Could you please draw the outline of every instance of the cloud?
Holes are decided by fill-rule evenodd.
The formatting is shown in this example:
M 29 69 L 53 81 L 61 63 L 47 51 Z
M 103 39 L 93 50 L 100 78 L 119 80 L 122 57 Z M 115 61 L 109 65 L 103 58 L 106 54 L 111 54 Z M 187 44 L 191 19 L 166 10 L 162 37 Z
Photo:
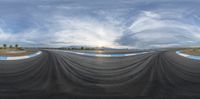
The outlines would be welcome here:
M 85 18 L 81 17 L 83 18 L 61 18 L 57 19 L 57 20 L 59 24 L 59 31 L 55 32 L 55 38 L 57 38 L 56 42 L 71 42 L 71 44 L 81 45 L 94 46 L 106 46 L 115 47 L 117 46 L 114 41 L 122 34 L 118 33 L 116 33 L 121 31 L 119 28 L 115 27 L 115 24 L 98 20 L 95 19 L 90 17 Z
M 168 0 L 161 1 L 155 0 L 144 1 L 144 0 L 96 0 L 84 0 L 86 1 L 78 0 L 31 0 L 28 2 L 25 0 L 17 0 L 13 1 L 9 0 L 0 0 L 0 15 L 1 13 L 0 22 L 0 43 L 19 43 L 24 46 L 31 46 L 58 47 L 76 45 L 94 46 L 117 47 L 147 48 L 169 47 L 178 46 L 188 46 L 199 45 L 200 41 L 200 30 L 199 6 L 199 2 L 195 0 L 180 0 L 176 1 Z
M 168 16 L 164 16 L 161 14 L 155 12 L 149 11 L 144 11 L 140 13 L 136 19 L 128 28 L 128 33 L 126 30 L 123 36 L 119 39 L 116 41 L 119 42 L 119 43 L 124 45 L 131 46 L 141 48 L 163 47 L 171 47 L 179 45 L 180 46 L 190 46 L 192 42 L 194 45 L 195 43 L 194 42 L 198 43 L 200 38 L 199 33 L 200 31 L 199 26 L 198 26 L 195 24 L 191 24 L 185 23 L 181 21 L 181 22 L 177 20 L 171 19 L 167 19 Z M 175 13 L 171 12 L 170 15 L 179 16 L 181 16 L 177 13 Z
M 0 30 L 0 40 L 2 41 L 7 40 L 12 36 L 10 34 L 4 33 L 4 30 L 3 32 L 1 28 Z
M 118 45 L 114 42 L 120 35 L 121 37 L 120 31 L 122 31 L 121 28 L 117 28 L 116 20 L 114 23 L 111 19 L 110 22 L 99 20 L 91 17 L 83 17 L 85 16 L 79 17 L 67 17 L 67 18 L 63 16 L 55 16 L 48 19 L 48 22 L 44 22 L 41 28 L 40 26 L 25 30 L 22 32 L 16 34 L 14 33 L 8 33 L 10 32 L 5 33 L 2 29 L 0 33 L 0 37 L 4 39 L 0 40 L 1 42 L 5 42 L 9 40 L 10 38 L 9 43 L 21 43 L 27 46 L 40 46 L 38 45 L 45 46 L 50 46 L 50 47 L 54 46 L 58 47 L 76 45 L 81 46 L 79 45 L 88 46 L 94 46 L 94 47 L 98 46 L 102 46 L 117 47 Z M 48 30 L 43 31 L 44 28 L 47 28 Z

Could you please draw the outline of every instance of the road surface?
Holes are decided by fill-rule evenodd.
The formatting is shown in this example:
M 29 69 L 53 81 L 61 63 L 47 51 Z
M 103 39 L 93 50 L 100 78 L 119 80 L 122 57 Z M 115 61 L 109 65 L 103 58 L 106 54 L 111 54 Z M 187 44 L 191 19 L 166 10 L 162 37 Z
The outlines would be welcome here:
M 69 53 L 57 51 L 50 51 L 44 50 L 42 54 L 38 56 L 29 59 L 14 61 L 0 61 L 0 99 L 141 99 L 146 98 L 150 99 L 163 98 L 169 99 L 182 98 L 196 98 L 200 97 L 200 61 L 188 59 L 178 55 L 173 52 L 157 52 L 140 55 L 124 57 L 107 58 L 76 55 L 76 54 Z

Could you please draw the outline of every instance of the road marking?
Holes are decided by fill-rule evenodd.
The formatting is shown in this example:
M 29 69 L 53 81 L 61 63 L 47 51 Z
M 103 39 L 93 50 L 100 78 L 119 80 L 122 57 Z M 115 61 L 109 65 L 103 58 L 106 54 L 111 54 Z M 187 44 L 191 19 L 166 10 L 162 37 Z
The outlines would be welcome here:
M 200 56 L 196 56 L 190 55 L 183 53 L 180 52 L 182 51 L 176 51 L 176 55 L 177 54 L 184 57 L 197 60 L 200 60 Z
M 0 56 L 0 60 L 18 60 L 31 58 L 41 54 L 43 52 L 39 51 L 36 53 L 24 56 L 18 56 L 14 57 Z
M 89 56 L 98 57 L 121 57 L 132 56 L 144 54 L 149 53 L 151 52 L 143 52 L 137 53 L 123 54 L 98 54 L 88 53 L 84 53 L 78 52 L 70 51 L 56 50 L 59 51 L 70 53 L 81 55 Z

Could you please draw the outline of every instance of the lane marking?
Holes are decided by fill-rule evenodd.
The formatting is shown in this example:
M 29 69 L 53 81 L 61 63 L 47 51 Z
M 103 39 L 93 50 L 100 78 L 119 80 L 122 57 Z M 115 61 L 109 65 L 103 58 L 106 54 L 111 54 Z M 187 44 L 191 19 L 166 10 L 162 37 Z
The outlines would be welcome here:
M 180 51 L 176 51 L 176 55 L 177 54 L 184 57 L 197 60 L 200 60 L 200 56 L 195 56 L 183 53 Z
M 63 51 L 63 50 L 57 50 L 57 51 L 67 52 L 68 53 L 78 54 L 78 55 L 93 56 L 93 57 L 126 57 L 126 56 L 135 56 L 135 55 L 141 55 L 142 54 L 150 53 L 150 52 L 130 53 L 130 54 L 93 54 L 93 53 L 81 53 L 81 52 L 73 52 L 73 51 Z M 152 52 L 152 51 L 151 51 Z
M 41 54 L 43 52 L 39 51 L 36 53 L 24 56 L 18 56 L 10 57 L 4 56 L 0 56 L 0 60 L 18 60 L 31 58 Z

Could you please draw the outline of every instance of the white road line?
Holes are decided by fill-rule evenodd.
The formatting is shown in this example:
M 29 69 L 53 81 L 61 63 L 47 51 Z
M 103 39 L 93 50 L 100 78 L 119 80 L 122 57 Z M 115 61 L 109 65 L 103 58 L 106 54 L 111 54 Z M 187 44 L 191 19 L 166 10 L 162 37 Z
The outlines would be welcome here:
M 184 57 L 191 59 L 200 60 L 200 56 L 196 56 L 190 55 L 183 53 L 180 52 L 182 51 L 176 51 L 176 55 L 177 54 Z
M 39 51 L 36 53 L 24 56 L 18 56 L 12 57 L 0 56 L 0 60 L 18 60 L 31 58 L 41 54 L 43 52 Z
M 74 52 L 74 51 L 63 51 L 63 50 L 56 50 L 56 51 L 62 51 L 62 52 L 73 53 L 73 54 L 78 54 L 78 55 L 93 56 L 93 57 L 126 57 L 126 56 L 135 56 L 135 55 L 141 55 L 142 54 L 150 53 L 150 52 L 130 53 L 130 54 L 94 54 L 94 53 L 81 53 L 81 52 Z M 151 51 L 152 52 L 152 51 Z

